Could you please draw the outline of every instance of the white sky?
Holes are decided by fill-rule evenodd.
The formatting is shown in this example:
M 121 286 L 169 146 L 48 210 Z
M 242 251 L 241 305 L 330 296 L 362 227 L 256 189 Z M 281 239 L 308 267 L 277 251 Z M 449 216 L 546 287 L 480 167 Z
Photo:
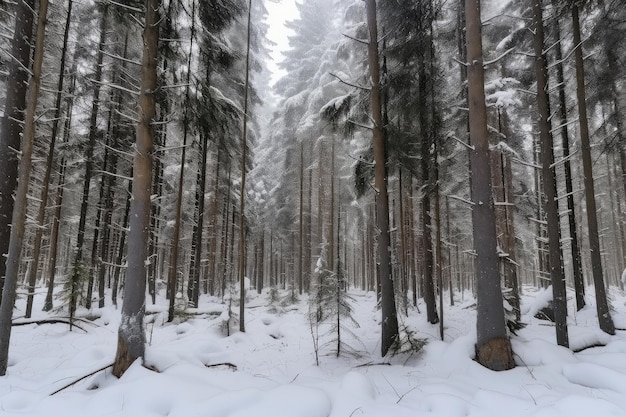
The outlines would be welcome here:
M 273 74 L 272 79 L 273 83 L 283 74 L 278 68 L 277 63 L 283 59 L 282 52 L 288 48 L 288 37 L 292 32 L 284 27 L 284 21 L 293 20 L 299 15 L 295 4 L 297 0 L 281 0 L 277 2 L 274 0 L 270 0 L 266 2 L 266 7 L 268 11 L 268 18 L 269 28 L 267 37 L 276 44 L 270 54 L 273 60 L 268 63 L 268 67 Z

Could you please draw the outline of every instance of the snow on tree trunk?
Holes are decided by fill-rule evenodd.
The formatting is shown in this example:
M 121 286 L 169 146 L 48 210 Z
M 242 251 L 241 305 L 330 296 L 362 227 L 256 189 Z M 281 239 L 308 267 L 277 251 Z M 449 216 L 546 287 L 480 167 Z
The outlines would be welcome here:
M 466 0 L 465 6 L 467 27 L 468 89 L 470 139 L 473 148 L 470 154 L 471 178 L 471 193 L 474 203 L 472 211 L 474 246 L 477 253 L 476 264 L 477 306 L 477 341 L 476 350 L 478 362 L 489 369 L 496 370 L 506 370 L 514 367 L 510 343 L 506 331 L 502 296 L 500 284 L 499 263 L 497 249 L 495 215 L 491 183 L 491 177 L 484 84 L 482 37 L 479 0 Z
M 152 174 L 153 132 L 152 123 L 155 116 L 155 100 L 154 93 L 157 87 L 157 56 L 159 32 L 159 0 L 145 0 L 145 25 L 143 31 L 143 47 L 141 89 L 138 103 L 140 118 L 136 130 L 136 147 L 134 159 L 133 192 L 130 215 L 130 229 L 128 243 L 128 267 L 126 272 L 125 293 L 122 309 L 122 319 L 119 327 L 117 352 L 113 370 L 115 376 L 120 377 L 136 359 L 144 356 L 145 346 L 145 336 L 143 322 L 145 307 L 146 267 L 148 252 L 151 203 L 150 197 Z

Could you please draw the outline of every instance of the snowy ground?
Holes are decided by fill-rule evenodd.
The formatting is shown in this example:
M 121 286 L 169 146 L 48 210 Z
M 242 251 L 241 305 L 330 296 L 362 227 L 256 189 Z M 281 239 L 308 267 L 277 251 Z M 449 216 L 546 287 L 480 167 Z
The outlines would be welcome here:
M 252 298 L 247 309 L 247 332 L 225 336 L 220 315 L 224 305 L 203 298 L 201 314 L 175 324 L 163 323 L 166 317 L 161 306 L 150 307 L 147 335 L 150 344 L 146 360 L 147 369 L 137 363 L 119 380 L 110 375 L 110 367 L 56 394 L 52 393 L 79 378 L 112 363 L 115 353 L 119 311 L 109 308 L 91 311 L 92 322 L 78 323 L 84 329 L 70 332 L 67 325 L 54 324 L 18 326 L 13 328 L 8 375 L 0 379 L 0 416 L 71 416 L 276 417 L 374 416 L 378 417 L 551 416 L 626 416 L 626 331 L 618 331 L 616 336 L 608 336 L 598 330 L 593 305 L 576 314 L 570 309 L 570 339 L 573 349 L 602 344 L 576 353 L 555 345 L 554 328 L 550 323 L 533 318 L 533 314 L 546 296 L 544 292 L 525 289 L 522 309 L 528 326 L 512 339 L 517 368 L 506 372 L 492 372 L 473 362 L 475 322 L 471 299 L 457 300 L 455 307 L 445 306 L 445 342 L 438 340 L 439 328 L 426 323 L 425 317 L 414 310 L 403 321 L 429 341 L 421 354 L 400 356 L 383 360 L 379 356 L 380 332 L 374 294 L 355 293 L 355 311 L 360 327 L 353 330 L 359 340 L 349 342 L 362 356 L 335 358 L 326 347 L 322 350 L 321 365 L 316 367 L 310 328 L 306 319 L 307 306 L 305 301 L 276 313 L 267 306 L 267 294 Z M 626 296 L 611 288 L 616 327 L 626 328 Z M 22 315 L 24 301 L 19 299 L 15 317 Z M 38 305 L 35 318 L 47 318 Z

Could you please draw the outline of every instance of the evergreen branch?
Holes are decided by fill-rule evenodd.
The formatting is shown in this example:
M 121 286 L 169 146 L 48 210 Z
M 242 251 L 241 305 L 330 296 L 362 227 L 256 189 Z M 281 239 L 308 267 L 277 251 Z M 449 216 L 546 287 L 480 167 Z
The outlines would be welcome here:
M 342 79 L 342 78 L 332 72 L 328 74 L 337 79 L 344 84 L 345 84 L 352 87 L 366 91 L 371 91 L 371 88 L 360 86 L 349 82 Z
M 344 36 L 352 40 L 365 45 L 369 45 L 369 41 L 356 38 L 351 36 L 344 33 L 343 36 Z

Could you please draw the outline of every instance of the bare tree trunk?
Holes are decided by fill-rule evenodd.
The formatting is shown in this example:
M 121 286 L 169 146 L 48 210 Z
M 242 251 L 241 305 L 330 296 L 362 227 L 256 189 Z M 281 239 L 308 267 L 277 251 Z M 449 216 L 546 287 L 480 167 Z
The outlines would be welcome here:
M 94 77 L 95 81 L 91 113 L 90 117 L 89 128 L 88 141 L 85 158 L 86 163 L 77 239 L 73 269 L 70 280 L 70 304 L 69 308 L 70 322 L 72 322 L 76 307 L 77 301 L 77 293 L 83 271 L 83 250 L 91 180 L 93 173 L 93 156 L 97 132 L 97 119 L 99 110 L 102 73 L 104 50 L 106 38 L 106 34 L 108 7 L 108 3 L 105 3 L 102 12 L 100 24 L 100 39 L 99 39 L 95 72 Z M 93 285 L 92 265 L 89 265 L 87 269 L 88 279 L 88 293 Z M 90 307 L 91 300 L 86 301 Z
M 474 245 L 477 254 L 476 265 L 477 297 L 477 336 L 476 354 L 478 363 L 492 370 L 506 370 L 515 367 L 510 342 L 507 335 L 504 317 L 504 312 L 499 273 L 495 218 L 491 179 L 486 109 L 484 90 L 484 77 L 480 6 L 480 0 L 466 0 L 465 5 L 467 28 L 468 91 L 470 138 L 473 149 L 470 154 L 471 177 L 471 190 L 474 203 L 472 210 Z
M 560 221 L 558 209 L 556 174 L 554 163 L 553 139 L 550 121 L 551 112 L 548 92 L 548 82 L 547 61 L 544 49 L 543 7 L 540 0 L 533 0 L 533 26 L 535 35 L 534 40 L 536 62 L 535 67 L 537 82 L 537 102 L 539 116 L 538 123 L 539 133 L 540 157 L 543 168 L 542 173 L 543 205 L 547 222 L 547 245 L 545 251 L 547 255 L 547 263 L 553 288 L 555 317 L 557 324 L 557 343 L 567 347 L 567 332 L 566 323 L 567 311 L 566 307 L 565 278 L 560 240 Z
M 304 273 L 303 268 L 303 252 L 305 239 L 304 236 L 303 212 L 304 204 L 303 198 L 304 192 L 303 188 L 304 182 L 304 156 L 303 145 L 301 142 L 300 147 L 300 156 L 299 189 L 299 243 L 298 266 L 298 291 L 301 296 L 303 293 L 303 277 Z
M 118 345 L 113 370 L 115 376 L 120 377 L 136 359 L 144 356 L 145 346 L 145 336 L 143 322 L 145 307 L 146 267 L 150 220 L 153 141 L 154 132 L 152 126 L 155 115 L 155 93 L 157 86 L 157 60 L 159 33 L 159 0 L 145 0 L 145 20 L 143 32 L 143 46 L 141 88 L 138 105 L 140 117 L 136 132 L 137 140 L 134 160 L 133 197 L 131 204 L 130 227 L 128 249 L 128 265 L 125 286 L 125 294 L 122 309 L 122 316 L 118 336 Z
M 54 118 L 49 149 L 46 161 L 46 168 L 42 184 L 42 189 L 36 221 L 38 226 L 35 231 L 32 256 L 33 260 L 33 264 L 29 271 L 27 279 L 28 283 L 28 293 L 25 317 L 30 319 L 32 312 L 33 298 L 38 271 L 42 236 L 44 225 L 45 209 L 47 204 L 50 180 L 53 164 L 55 147 L 58 130 L 59 121 L 61 114 L 61 103 L 63 95 L 63 87 L 65 72 L 65 61 L 73 1 L 69 0 L 64 32 L 63 43 L 61 54 L 61 60 L 59 72 L 59 79 L 57 85 L 57 93 L 55 101 L 55 109 Z
M 11 49 L 11 58 L 7 65 L 8 71 L 6 86 L 6 96 L 0 136 L 0 300 L 4 285 L 6 268 L 6 259 L 4 255 L 8 252 L 14 203 L 13 195 L 17 187 L 17 181 L 21 135 L 23 130 L 24 110 L 26 106 L 26 97 L 30 64 L 31 46 L 33 27 L 33 11 L 35 7 L 35 0 L 19 0 L 16 9 L 15 26 Z
M 8 256 L 6 262 L 6 269 L 5 284 L 2 294 L 2 302 L 0 306 L 0 376 L 4 376 L 7 371 L 9 343 L 11 332 L 12 313 L 14 308 L 19 270 L 23 245 L 27 207 L 27 197 L 32 166 L 32 158 L 35 133 L 35 114 L 37 106 L 41 77 L 45 37 L 45 29 L 47 18 L 48 0 L 41 0 L 39 6 L 36 39 L 32 73 L 30 81 L 25 119 L 25 126 L 22 142 L 18 176 L 18 186 L 15 197 Z
M 597 311 L 600 329 L 611 335 L 615 334 L 615 327 L 612 319 L 606 294 L 603 272 L 598 230 L 593 173 L 585 93 L 585 80 L 579 19 L 578 5 L 574 2 L 572 9 L 573 40 L 575 48 L 575 53 L 577 88 L 577 96 L 581 142 L 581 148 L 585 189 L 585 196 L 589 238 L 592 272 L 596 294 Z
M 188 137 L 190 85 L 193 44 L 195 35 L 195 1 L 192 2 L 191 26 L 190 44 L 187 62 L 187 68 L 185 94 L 185 105 L 183 119 L 183 141 L 181 155 L 180 173 L 179 174 L 175 216 L 174 220 L 175 222 L 173 230 L 172 249 L 170 260 L 168 267 L 167 294 L 169 299 L 168 318 L 168 322 L 172 322 L 174 318 L 174 310 L 176 295 L 176 288 L 178 269 L 181 221 L 182 205 L 184 181 L 187 141 Z M 210 271 L 211 275 L 214 271 Z
M 380 83 L 380 65 L 378 52 L 377 7 L 375 0 L 366 0 L 367 22 L 369 32 L 368 55 L 370 78 L 372 84 L 371 91 L 371 111 L 374 124 L 373 129 L 373 143 L 375 166 L 376 210 L 376 223 L 378 230 L 378 250 L 379 272 L 381 287 L 382 329 L 381 352 L 384 357 L 398 337 L 398 326 L 393 279 L 391 275 L 390 241 L 389 228 L 389 210 L 387 190 L 386 142 L 382 122 L 381 90 Z
M 240 331 L 245 332 L 245 280 L 246 248 L 245 241 L 246 235 L 245 231 L 246 227 L 245 222 L 245 197 L 247 148 L 248 112 L 248 95 L 250 76 L 249 78 L 251 33 L 252 0 L 248 0 L 248 7 L 247 30 L 247 42 L 244 89 L 244 105 L 242 135 L 242 151 L 241 170 L 239 228 L 238 264 L 240 287 L 240 308 L 239 315 Z
M 562 45 L 560 44 L 555 49 L 555 55 L 556 63 L 559 104 L 559 114 L 561 126 L 561 144 L 563 152 L 565 182 L 567 199 L 569 231 L 571 242 L 571 253 L 574 285 L 575 289 L 577 310 L 580 311 L 585 305 L 585 290 L 579 242 L 576 224 L 576 212 L 574 202 L 571 163 L 569 158 L 570 154 L 568 125 L 567 106 L 565 90 L 564 86 L 565 82 L 564 72 L 562 60 Z M 555 18 L 553 24 L 555 35 L 560 42 L 561 38 L 559 19 Z M 554 6 L 557 0 L 552 0 Z
M 544 50 L 544 38 L 543 15 L 541 0 L 533 0 L 533 19 L 535 62 L 535 71 L 537 82 L 537 104 L 539 116 L 538 123 L 541 145 L 541 152 L 544 198 L 548 232 L 550 268 L 550 272 L 553 294 L 553 302 L 557 342 L 560 346 L 569 347 L 567 323 L 567 307 L 565 279 L 560 241 L 560 222 L 559 218 L 554 160 L 553 141 L 549 119 L 550 115 L 550 110 L 548 92 L 548 81 L 547 64 Z

